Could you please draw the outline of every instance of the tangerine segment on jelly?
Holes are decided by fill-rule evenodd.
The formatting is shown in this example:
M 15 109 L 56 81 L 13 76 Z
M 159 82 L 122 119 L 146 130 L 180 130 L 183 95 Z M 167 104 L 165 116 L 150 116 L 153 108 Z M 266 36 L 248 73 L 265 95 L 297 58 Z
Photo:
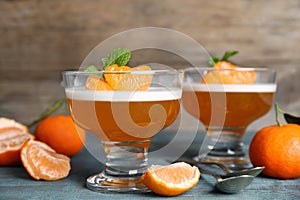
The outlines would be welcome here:
M 114 65 L 106 67 L 104 73 L 103 77 L 92 76 L 88 77 L 86 84 L 86 89 L 93 90 L 125 90 L 129 91 L 140 90 L 148 90 L 149 87 L 152 81 L 152 76 L 151 74 L 127 73 L 125 72 L 142 71 L 149 71 L 152 69 L 148 66 L 140 66 L 132 68 L 127 66 L 119 66 L 115 63 Z M 113 72 L 117 72 L 118 73 L 113 73 Z

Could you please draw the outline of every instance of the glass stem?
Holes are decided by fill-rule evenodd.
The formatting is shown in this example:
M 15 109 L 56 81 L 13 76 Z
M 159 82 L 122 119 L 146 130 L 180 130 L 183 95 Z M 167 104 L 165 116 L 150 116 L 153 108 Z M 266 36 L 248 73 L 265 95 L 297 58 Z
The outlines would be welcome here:
M 104 142 L 103 144 L 106 155 L 106 166 L 104 174 L 108 176 L 115 176 L 125 178 L 129 178 L 138 177 L 144 174 L 147 167 L 148 161 L 148 148 L 145 144 L 150 142 L 148 141 L 141 141 L 132 143 L 130 142 L 124 143 Z
M 222 156 L 244 156 L 245 154 L 243 151 L 243 135 L 245 131 L 244 127 L 238 130 L 232 130 L 224 128 L 221 130 L 210 130 L 212 129 L 207 130 L 207 137 L 210 137 L 212 142 L 214 145 L 210 147 L 211 151 L 209 154 L 211 155 Z

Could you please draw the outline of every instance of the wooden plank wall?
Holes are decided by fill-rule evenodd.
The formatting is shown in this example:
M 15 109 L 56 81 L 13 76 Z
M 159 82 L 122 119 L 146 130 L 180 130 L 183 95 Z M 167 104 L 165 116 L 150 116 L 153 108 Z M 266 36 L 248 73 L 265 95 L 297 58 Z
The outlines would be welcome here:
M 26 123 L 38 116 L 40 112 L 55 100 L 64 96 L 63 90 L 60 85 L 61 71 L 79 66 L 87 54 L 100 42 L 114 34 L 134 28 L 150 26 L 174 29 L 188 35 L 200 43 L 213 55 L 221 55 L 224 51 L 235 49 L 241 51 L 233 61 L 248 66 L 266 66 L 278 69 L 279 73 L 278 80 L 279 86 L 276 99 L 280 104 L 282 108 L 295 114 L 300 114 L 300 55 L 300 0 L 274 0 L 270 1 L 258 0 L 233 0 L 229 1 L 187 0 L 154 0 L 150 1 L 134 0 L 55 0 L 48 1 L 32 0 L 11 1 L 7 0 L 1 0 L 0 5 L 0 115 L 10 117 Z M 192 51 L 189 47 L 183 46 L 182 51 Z M 168 59 L 178 64 L 178 59 Z

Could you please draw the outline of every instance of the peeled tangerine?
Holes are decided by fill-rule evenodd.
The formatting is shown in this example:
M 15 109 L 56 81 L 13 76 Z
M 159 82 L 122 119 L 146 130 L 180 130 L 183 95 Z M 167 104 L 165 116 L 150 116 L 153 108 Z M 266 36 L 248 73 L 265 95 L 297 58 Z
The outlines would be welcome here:
M 17 165 L 21 164 L 20 155 L 20 151 L 25 142 L 26 142 L 31 139 L 33 139 L 33 137 L 29 132 L 27 127 L 26 126 L 11 119 L 5 118 L 1 117 L 3 118 L 0 118 L 0 166 L 10 166 Z
M 203 83 L 208 83 L 213 84 L 211 83 L 218 84 L 252 84 L 254 83 L 256 79 L 256 75 L 255 71 L 245 71 L 239 70 L 241 71 L 233 70 L 241 67 L 232 64 L 232 63 L 225 61 L 220 61 L 214 65 L 215 70 L 210 71 L 210 72 L 203 77 Z M 226 70 L 229 69 L 231 70 Z
M 44 180 L 56 180 L 64 178 L 69 175 L 70 167 L 70 158 L 62 154 L 57 153 L 50 147 L 44 143 L 38 141 L 30 140 L 26 142 L 21 151 L 21 159 L 24 167 L 31 177 L 37 180 L 43 179 Z
M 29 132 L 27 127 L 22 124 L 15 121 L 11 119 L 5 118 L 0 118 L 0 165 L 10 166 L 17 165 L 22 163 L 25 168 L 31 177 L 37 180 L 41 179 L 48 180 L 57 180 L 63 178 L 67 176 L 70 170 L 70 159 L 66 156 L 61 154 L 57 154 L 54 150 L 42 142 L 34 141 L 34 137 Z

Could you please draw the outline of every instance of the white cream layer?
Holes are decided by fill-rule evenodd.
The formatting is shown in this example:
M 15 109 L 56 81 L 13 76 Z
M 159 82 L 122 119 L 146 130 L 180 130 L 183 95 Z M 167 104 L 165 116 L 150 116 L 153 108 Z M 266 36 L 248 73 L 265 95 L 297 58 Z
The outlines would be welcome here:
M 154 101 L 171 100 L 180 99 L 183 92 L 179 89 L 173 90 L 167 90 L 155 89 L 147 91 L 96 91 L 83 89 L 67 88 L 65 90 L 67 98 L 77 100 L 100 101 L 126 102 L 130 101 L 140 101 L 138 102 L 145 101 Z
M 191 91 L 200 91 L 219 92 L 275 92 L 276 90 L 276 84 L 185 84 L 184 86 L 184 90 Z

